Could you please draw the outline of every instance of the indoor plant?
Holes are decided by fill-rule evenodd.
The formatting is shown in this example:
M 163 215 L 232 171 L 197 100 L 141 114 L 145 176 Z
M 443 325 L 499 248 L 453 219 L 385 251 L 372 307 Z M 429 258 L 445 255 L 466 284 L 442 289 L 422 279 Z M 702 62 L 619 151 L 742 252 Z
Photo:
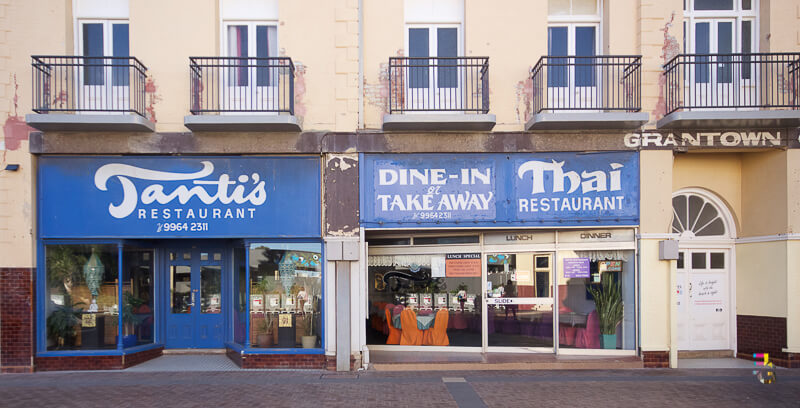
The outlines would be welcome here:
M 317 337 L 314 333 L 313 325 L 315 313 L 312 311 L 304 314 L 304 331 L 305 335 L 302 336 L 301 340 L 303 348 L 314 348 L 316 345 Z
M 591 285 L 586 288 L 594 298 L 600 326 L 600 330 L 603 340 L 603 348 L 608 349 L 612 349 L 616 348 L 616 328 L 623 318 L 623 306 L 621 296 L 621 288 L 614 278 L 611 273 L 603 273 L 601 280 L 601 289 Z
M 274 290 L 274 282 L 266 274 L 257 285 L 256 288 L 258 292 L 262 297 L 263 319 L 258 326 L 259 330 L 256 341 L 259 347 L 271 347 L 274 343 L 273 329 L 274 327 L 274 316 L 266 310 L 267 308 L 267 295 Z
M 64 297 L 64 305 L 58 306 L 55 309 L 47 318 L 47 327 L 48 335 L 55 340 L 57 347 L 61 348 L 65 346 L 74 346 L 76 334 L 75 327 L 81 323 L 80 317 L 83 312 L 83 308 L 76 308 L 74 307 L 83 303 L 77 303 L 73 304 L 70 297 L 67 293 Z
M 135 331 L 135 326 L 141 323 L 143 319 L 135 313 L 146 301 L 135 296 L 130 292 L 125 292 L 123 296 L 122 321 L 123 319 L 123 347 L 130 347 L 135 346 L 138 341 Z

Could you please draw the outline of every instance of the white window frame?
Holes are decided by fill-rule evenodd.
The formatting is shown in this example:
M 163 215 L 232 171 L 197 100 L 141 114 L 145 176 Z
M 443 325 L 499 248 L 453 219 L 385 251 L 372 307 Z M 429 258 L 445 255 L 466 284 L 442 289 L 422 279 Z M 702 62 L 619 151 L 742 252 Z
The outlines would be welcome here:
M 76 104 L 77 108 L 88 108 L 97 107 L 104 109 L 111 107 L 126 110 L 130 108 L 130 85 L 113 85 L 112 66 L 103 67 L 103 73 L 104 83 L 96 85 L 85 85 L 83 81 L 86 67 L 80 66 L 75 71 L 75 83 L 77 87 Z M 83 45 L 84 36 L 83 31 L 84 24 L 102 24 L 103 30 L 103 57 L 113 57 L 113 24 L 127 24 L 129 29 L 128 47 L 130 51 L 130 23 L 128 18 L 87 18 L 75 17 L 74 22 L 74 56 L 83 57 L 85 51 Z M 124 112 L 90 111 L 92 112 L 79 112 L 87 114 L 120 114 Z M 106 103 L 110 100 L 115 100 L 112 104 L 106 107 Z M 104 63 L 108 62 L 103 58 Z
M 254 103 L 256 107 L 278 107 L 279 78 L 280 74 L 276 71 L 270 71 L 272 78 L 269 85 L 257 86 L 256 69 L 247 68 L 248 80 L 247 85 L 234 85 L 230 84 L 231 78 L 226 74 L 220 75 L 221 99 L 220 104 L 231 103 L 235 106 L 242 106 L 251 108 L 252 112 L 229 112 L 236 115 L 247 114 L 278 114 L 278 112 L 262 112 L 252 109 Z M 280 53 L 279 43 L 278 20 L 228 19 L 224 19 L 220 23 L 221 55 L 225 57 L 232 57 L 229 47 L 229 26 L 247 26 L 248 46 L 248 58 L 255 57 L 257 46 L 256 26 L 275 27 L 274 49 L 276 54 Z M 267 55 L 272 58 L 279 55 Z M 226 67 L 223 72 L 228 72 Z
M 457 75 L 457 83 L 455 88 L 438 88 L 437 68 L 429 67 L 429 86 L 425 88 L 410 88 L 410 79 L 406 78 L 405 97 L 406 108 L 412 109 L 417 107 L 415 101 L 422 107 L 429 106 L 430 99 L 449 105 L 461 106 L 465 85 L 461 83 L 461 75 Z M 429 57 L 434 58 L 438 57 L 438 28 L 457 28 L 457 57 L 464 57 L 464 31 L 462 22 L 442 22 L 440 23 L 406 23 L 404 29 L 404 43 L 408 54 L 410 55 L 410 29 L 418 29 L 423 28 L 428 29 L 429 41 Z M 406 114 L 412 114 L 416 113 L 429 114 L 439 112 L 427 110 L 429 111 L 407 111 Z M 443 114 L 458 113 L 455 111 L 442 111 Z M 410 66 L 405 75 L 410 75 L 411 70 Z M 464 68 L 456 68 L 460 70 Z
M 694 0 L 686 0 L 686 8 L 684 11 L 684 52 L 688 54 L 695 54 L 695 23 L 706 21 L 712 24 L 715 20 L 724 19 L 734 19 L 733 32 L 733 53 L 742 53 L 741 31 L 742 21 L 752 21 L 751 26 L 751 53 L 759 53 L 759 42 L 756 41 L 759 31 L 759 0 L 751 0 L 751 10 L 741 10 L 741 4 L 742 0 L 734 0 L 734 10 L 710 10 L 694 11 Z M 717 32 L 715 28 L 712 28 L 709 33 L 710 41 L 715 40 Z

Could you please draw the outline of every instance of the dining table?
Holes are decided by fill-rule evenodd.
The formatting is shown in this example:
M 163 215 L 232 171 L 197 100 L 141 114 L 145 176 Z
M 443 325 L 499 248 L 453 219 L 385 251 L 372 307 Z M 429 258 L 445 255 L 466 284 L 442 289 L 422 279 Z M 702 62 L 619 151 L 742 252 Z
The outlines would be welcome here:
M 435 318 L 435 314 L 427 315 L 423 315 L 417 314 L 416 318 L 417 322 L 417 326 L 419 330 L 426 330 L 430 328 L 434 323 Z M 394 327 L 398 329 L 402 329 L 400 314 L 392 316 L 392 323 Z

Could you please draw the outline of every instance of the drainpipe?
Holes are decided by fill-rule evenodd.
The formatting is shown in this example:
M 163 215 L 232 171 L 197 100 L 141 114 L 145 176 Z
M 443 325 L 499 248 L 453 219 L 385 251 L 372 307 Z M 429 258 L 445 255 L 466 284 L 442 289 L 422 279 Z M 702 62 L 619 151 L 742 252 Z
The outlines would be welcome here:
M 359 0 L 358 3 L 358 93 L 359 91 L 358 99 L 359 103 L 358 104 L 359 108 L 358 113 L 358 122 L 357 129 L 364 129 L 364 58 L 363 14 L 363 0 Z

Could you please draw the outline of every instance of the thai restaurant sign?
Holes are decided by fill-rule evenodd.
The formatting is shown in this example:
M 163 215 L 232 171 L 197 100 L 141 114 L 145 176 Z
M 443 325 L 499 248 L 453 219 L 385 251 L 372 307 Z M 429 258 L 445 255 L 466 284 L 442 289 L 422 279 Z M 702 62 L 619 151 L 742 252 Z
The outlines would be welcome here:
M 386 228 L 427 226 L 454 227 L 630 225 L 638 225 L 639 209 L 639 162 L 637 152 L 612 152 L 590 154 L 568 153 L 473 154 L 444 155 L 440 154 L 398 155 L 362 154 L 360 170 L 362 222 L 369 228 Z
M 39 216 L 41 236 L 45 238 L 122 237 L 138 238 L 285 237 L 312 237 L 321 235 L 320 198 L 320 163 L 318 157 L 238 157 L 98 156 L 64 157 L 44 156 L 39 161 Z

